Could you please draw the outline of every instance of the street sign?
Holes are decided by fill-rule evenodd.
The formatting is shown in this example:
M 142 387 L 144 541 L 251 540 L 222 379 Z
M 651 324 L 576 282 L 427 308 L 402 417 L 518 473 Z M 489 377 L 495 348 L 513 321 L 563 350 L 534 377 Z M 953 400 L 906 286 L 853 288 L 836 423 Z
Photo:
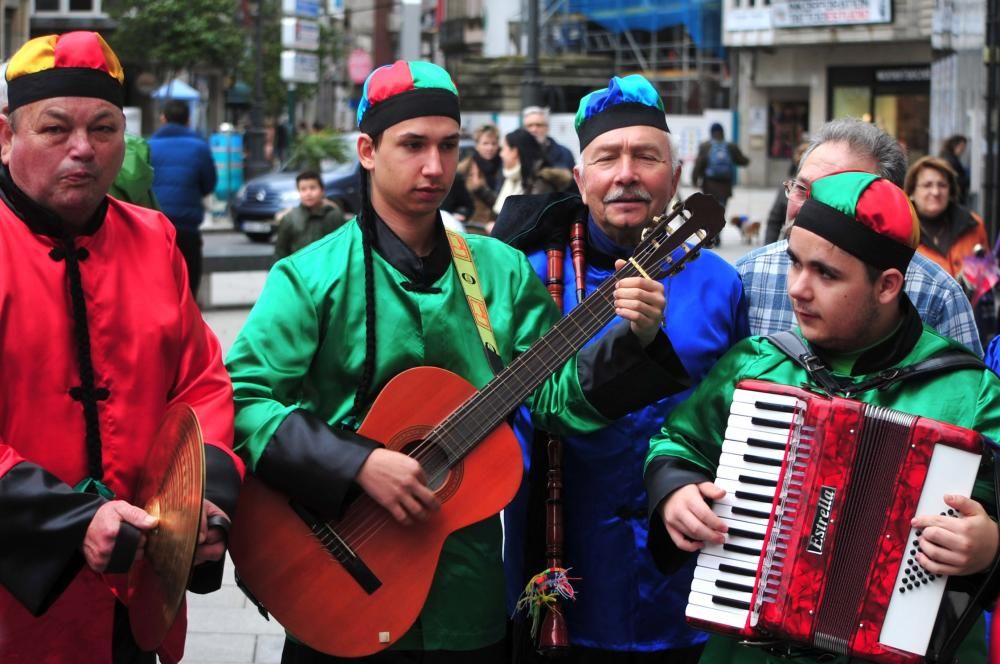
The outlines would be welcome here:
M 307 19 L 283 17 L 281 21 L 281 44 L 284 49 L 292 49 L 314 51 L 319 50 L 320 40 L 320 29 L 318 21 Z
M 315 84 L 319 82 L 319 57 L 315 54 L 283 49 L 281 56 L 280 77 L 284 82 Z
M 320 0 L 282 0 L 282 14 L 289 16 L 299 16 L 299 17 L 316 19 L 320 17 L 321 5 Z
M 356 48 L 349 55 L 347 64 L 348 74 L 352 83 L 358 84 L 362 84 L 372 70 L 373 66 L 372 58 L 366 49 Z

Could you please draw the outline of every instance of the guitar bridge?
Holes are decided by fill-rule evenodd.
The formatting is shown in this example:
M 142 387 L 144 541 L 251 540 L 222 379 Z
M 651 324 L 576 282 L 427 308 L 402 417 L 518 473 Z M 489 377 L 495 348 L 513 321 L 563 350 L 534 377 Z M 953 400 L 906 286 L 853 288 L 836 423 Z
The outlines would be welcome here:
M 293 501 L 289 501 L 290 506 L 309 527 L 330 554 L 360 586 L 367 594 L 371 595 L 382 586 L 382 582 L 350 546 L 329 524 L 306 508 Z

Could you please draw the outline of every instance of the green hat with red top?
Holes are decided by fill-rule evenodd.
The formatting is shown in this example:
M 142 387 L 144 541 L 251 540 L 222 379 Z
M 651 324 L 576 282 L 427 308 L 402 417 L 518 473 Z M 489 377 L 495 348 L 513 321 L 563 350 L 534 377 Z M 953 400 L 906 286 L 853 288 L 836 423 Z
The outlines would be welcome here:
M 460 122 L 458 92 L 448 72 L 433 63 L 421 61 L 400 61 L 380 67 L 373 71 L 365 81 L 357 113 L 359 130 L 374 137 L 389 127 L 409 119 L 426 116 L 446 116 Z
M 809 195 L 795 219 L 794 226 L 813 232 L 865 263 L 879 269 L 897 268 L 904 274 L 919 243 L 919 220 L 909 198 L 902 189 L 876 174 L 858 171 L 844 171 L 820 178 L 811 183 Z

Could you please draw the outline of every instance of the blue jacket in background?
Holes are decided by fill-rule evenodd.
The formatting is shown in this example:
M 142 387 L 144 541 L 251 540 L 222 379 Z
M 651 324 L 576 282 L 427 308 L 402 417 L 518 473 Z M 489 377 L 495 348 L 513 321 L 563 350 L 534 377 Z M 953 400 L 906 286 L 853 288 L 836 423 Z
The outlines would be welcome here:
M 204 217 L 202 198 L 214 190 L 217 178 L 213 157 L 208 143 L 198 134 L 187 127 L 168 122 L 148 139 L 154 172 L 153 189 L 162 210 L 178 229 L 186 231 L 197 231 Z
M 646 546 L 648 532 L 647 495 L 643 480 L 643 467 L 652 435 L 659 432 L 665 418 L 677 404 L 686 399 L 706 373 L 733 344 L 749 335 L 747 307 L 740 278 L 733 267 L 713 252 L 705 250 L 678 275 L 664 280 L 666 298 L 665 331 L 694 383 L 691 388 L 624 417 L 596 433 L 563 437 L 564 564 L 570 567 L 578 600 L 563 605 L 571 642 L 577 646 L 618 651 L 647 652 L 690 647 L 705 641 L 708 636 L 687 626 L 684 617 L 696 556 L 677 572 L 666 577 L 656 567 Z M 528 491 L 524 483 L 516 498 L 504 511 L 508 610 L 512 610 L 529 577 L 542 569 L 524 569 L 523 543 Z M 591 219 L 588 232 L 587 296 L 614 273 L 613 258 L 630 256 L 630 250 L 615 246 Z M 575 272 L 569 250 L 565 251 L 563 314 L 576 307 Z M 532 441 L 532 425 L 523 408 L 515 418 L 514 429 L 524 446 Z M 544 281 L 548 270 L 545 250 L 529 253 L 529 262 Z M 532 455 L 524 449 L 526 466 Z

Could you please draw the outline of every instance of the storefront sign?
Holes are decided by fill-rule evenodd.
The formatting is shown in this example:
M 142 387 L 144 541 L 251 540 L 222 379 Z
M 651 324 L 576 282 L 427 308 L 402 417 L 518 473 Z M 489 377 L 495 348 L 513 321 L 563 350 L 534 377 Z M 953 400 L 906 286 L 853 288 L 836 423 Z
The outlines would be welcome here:
M 756 30 L 770 30 L 772 27 L 772 14 L 770 6 L 765 8 L 739 9 L 727 9 L 724 13 L 724 30 L 728 32 L 738 32 Z
M 320 0 L 283 0 L 282 5 L 282 14 L 316 19 L 319 18 L 321 9 Z
M 773 26 L 777 28 L 788 28 L 812 26 L 837 26 L 844 25 L 888 23 L 892 21 L 891 0 L 784 0 L 775 2 L 771 5 Z
M 320 32 L 319 23 L 314 20 L 284 17 L 281 21 L 281 35 L 282 47 L 286 49 L 293 49 L 315 51 L 319 49 L 320 39 Z
M 875 72 L 875 80 L 880 83 L 919 82 L 926 82 L 930 81 L 930 66 L 923 67 L 898 68 L 888 69 L 877 69 Z
M 314 84 L 319 83 L 319 57 L 314 54 L 290 50 L 284 50 L 281 54 L 280 79 L 286 82 Z

